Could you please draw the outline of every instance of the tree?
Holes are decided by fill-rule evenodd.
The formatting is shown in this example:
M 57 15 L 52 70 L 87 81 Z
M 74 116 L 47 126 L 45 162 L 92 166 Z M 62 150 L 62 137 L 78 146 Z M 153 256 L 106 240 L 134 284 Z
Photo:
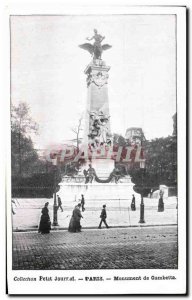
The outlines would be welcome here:
M 146 160 L 146 164 L 145 169 L 142 170 L 140 167 L 140 163 L 134 161 L 126 163 L 120 162 L 115 165 L 120 169 L 122 168 L 121 172 L 125 174 L 123 170 L 124 165 L 126 170 L 131 177 L 134 184 L 135 182 L 134 190 L 139 193 L 142 193 L 146 196 L 152 191 L 159 189 L 159 185 L 165 185 L 172 188 L 174 194 L 175 194 L 177 183 L 177 139 L 176 135 L 163 138 L 157 138 L 150 141 L 145 140 L 142 144 L 142 154 L 144 151 L 144 157 Z M 126 147 L 126 140 L 119 134 L 114 134 L 113 142 L 114 146 L 118 148 L 120 146 Z M 131 153 L 134 154 L 134 148 Z
M 169 136 L 165 138 L 160 138 L 153 140 L 147 144 L 146 144 L 145 148 L 147 165 L 147 172 L 151 174 L 155 179 L 158 184 L 164 184 L 168 186 L 176 186 L 177 182 L 177 138 L 174 136 Z
M 143 192 L 145 196 L 152 190 L 153 191 L 159 189 L 159 185 L 165 185 L 172 188 L 172 189 L 176 190 L 177 182 L 177 140 L 175 136 L 167 136 L 169 137 L 155 139 L 151 141 L 146 142 L 143 146 L 144 150 L 144 154 L 146 161 L 146 168 L 142 171 L 139 166 L 139 164 L 136 164 L 128 171 L 132 178 L 132 182 L 135 183 L 134 190 L 139 193 Z
M 56 185 L 57 191 L 59 188 L 58 184 L 61 180 L 60 169 L 55 170 L 50 162 L 50 165 L 45 161 L 40 160 L 36 149 L 34 149 L 33 143 L 31 137 L 30 138 L 31 133 L 37 133 L 38 127 L 37 123 L 33 121 L 30 115 L 30 111 L 29 106 L 25 103 L 19 103 L 19 106 L 12 106 L 11 113 L 11 144 L 12 152 L 11 150 L 12 160 L 11 164 L 12 168 L 12 197 L 52 197 Z
M 38 156 L 35 150 L 34 150 L 32 141 L 29 135 L 31 132 L 37 133 L 38 127 L 37 123 L 33 121 L 29 114 L 30 110 L 28 105 L 22 101 L 18 106 L 11 106 L 11 141 L 12 163 L 12 173 L 22 176 L 23 169 L 27 169 L 30 164 L 36 160 L 38 160 Z
M 29 114 L 30 113 L 30 109 L 28 105 L 29 104 L 23 103 L 25 102 L 21 102 L 16 106 L 12 105 L 11 108 L 11 125 L 12 129 L 24 135 L 28 135 L 29 133 L 33 131 L 33 132 L 37 133 L 38 129 L 38 124 L 34 121 L 32 119 Z
M 30 137 L 28 138 L 20 134 L 15 131 L 12 131 L 11 138 L 12 152 L 11 150 L 12 165 L 12 175 L 19 175 L 19 176 L 23 175 L 24 172 L 25 174 L 25 169 L 29 174 L 29 171 L 33 171 L 29 167 L 29 166 L 33 167 L 33 163 L 38 160 L 38 156 L 35 150 L 34 150 L 32 141 Z
M 75 133 L 76 137 L 75 139 L 76 141 L 76 145 L 77 149 L 79 149 L 80 139 L 80 133 L 83 129 L 82 128 L 82 123 L 83 117 L 81 116 L 78 121 L 78 122 L 77 126 L 71 128 L 71 130 Z
M 115 145 L 122 146 L 126 146 L 127 145 L 126 140 L 121 134 L 114 133 L 113 136 L 113 144 Z

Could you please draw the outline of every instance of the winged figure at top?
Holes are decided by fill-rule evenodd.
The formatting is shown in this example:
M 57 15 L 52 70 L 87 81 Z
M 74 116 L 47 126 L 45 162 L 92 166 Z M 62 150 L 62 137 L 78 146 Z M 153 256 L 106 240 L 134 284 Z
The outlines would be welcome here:
M 93 59 L 101 59 L 101 56 L 103 51 L 111 48 L 113 46 L 111 46 L 107 44 L 101 45 L 101 43 L 104 39 L 106 37 L 99 35 L 96 29 L 94 29 L 94 34 L 91 38 L 87 38 L 88 41 L 90 41 L 94 39 L 94 44 L 86 43 L 78 46 L 83 49 L 88 51 L 93 57 Z

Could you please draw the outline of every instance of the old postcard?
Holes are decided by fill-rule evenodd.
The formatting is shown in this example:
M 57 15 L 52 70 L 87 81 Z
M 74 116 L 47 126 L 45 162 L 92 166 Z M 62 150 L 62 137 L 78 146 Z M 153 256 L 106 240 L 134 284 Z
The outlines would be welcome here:
M 92 7 L 70 8 L 58 7 L 54 10 L 47 8 L 30 8 L 10 7 L 7 18 L 7 31 L 9 35 L 8 52 L 10 60 L 10 118 L 8 126 L 8 152 L 11 158 L 8 162 L 7 183 L 7 271 L 8 295 L 56 294 L 62 295 L 185 294 L 186 288 L 186 114 L 186 8 L 177 6 L 167 7 L 160 6 L 144 7 Z

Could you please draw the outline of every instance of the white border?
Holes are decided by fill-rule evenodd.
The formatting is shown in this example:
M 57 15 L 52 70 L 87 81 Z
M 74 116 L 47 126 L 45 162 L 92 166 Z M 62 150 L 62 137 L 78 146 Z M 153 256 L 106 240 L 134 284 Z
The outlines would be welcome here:
M 79 14 L 83 15 L 88 14 L 177 14 L 177 101 L 178 123 L 178 172 L 179 176 L 178 185 L 178 193 L 179 205 L 178 216 L 179 222 L 178 226 L 179 230 L 179 234 L 178 238 L 179 244 L 179 270 L 119 270 L 67 271 L 12 271 L 12 252 L 11 213 L 7 217 L 8 235 L 7 241 L 8 245 L 8 259 L 7 263 L 8 275 L 8 286 L 9 294 L 91 294 L 141 294 L 145 293 L 150 294 L 158 293 L 163 294 L 183 294 L 186 290 L 186 227 L 186 139 L 185 135 L 186 129 L 186 69 L 185 65 L 186 55 L 186 36 L 185 32 L 186 12 L 184 7 L 147 7 L 107 6 L 84 6 L 79 7 L 63 6 L 62 3 L 57 4 L 52 2 L 41 3 L 37 5 L 27 2 L 18 2 L 6 7 L 4 38 L 6 42 L 6 58 L 5 62 L 6 78 L 6 121 L 7 126 L 6 135 L 9 141 L 10 134 L 9 119 L 9 70 L 9 27 L 8 21 L 9 15 L 46 14 Z M 175 275 L 178 280 L 165 282 L 160 281 L 138 282 L 105 282 L 104 284 L 100 282 L 95 283 L 80 281 L 82 282 L 66 283 L 52 284 L 48 282 L 41 283 L 35 282 L 16 282 L 12 279 L 15 275 L 20 276 L 38 276 L 40 274 L 46 276 L 56 275 L 61 276 L 67 276 L 79 274 L 87 275 L 98 276 L 102 273 L 102 276 L 111 276 L 112 272 L 115 276 L 122 275 L 122 271 L 124 276 L 154 275 L 158 276 L 165 275 Z M 11 196 L 10 191 L 10 144 L 8 141 L 7 156 L 8 167 L 7 172 L 7 198 L 10 200 Z M 11 212 L 11 200 L 7 202 L 7 211 Z

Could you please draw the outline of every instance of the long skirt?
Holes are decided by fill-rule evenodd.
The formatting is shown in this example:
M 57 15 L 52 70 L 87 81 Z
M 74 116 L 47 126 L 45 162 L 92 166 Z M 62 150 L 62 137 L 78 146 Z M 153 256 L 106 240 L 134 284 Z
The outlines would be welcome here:
M 73 216 L 72 216 L 70 220 L 69 226 L 68 229 L 69 232 L 77 232 L 81 231 L 81 228 L 80 221 L 75 220 Z
M 48 233 L 49 233 L 51 228 L 51 224 L 49 216 L 45 215 L 42 215 L 40 220 L 39 229 L 38 231 L 43 234 Z
M 68 231 L 71 232 L 76 232 L 76 229 L 74 217 L 72 216 L 69 223 Z

